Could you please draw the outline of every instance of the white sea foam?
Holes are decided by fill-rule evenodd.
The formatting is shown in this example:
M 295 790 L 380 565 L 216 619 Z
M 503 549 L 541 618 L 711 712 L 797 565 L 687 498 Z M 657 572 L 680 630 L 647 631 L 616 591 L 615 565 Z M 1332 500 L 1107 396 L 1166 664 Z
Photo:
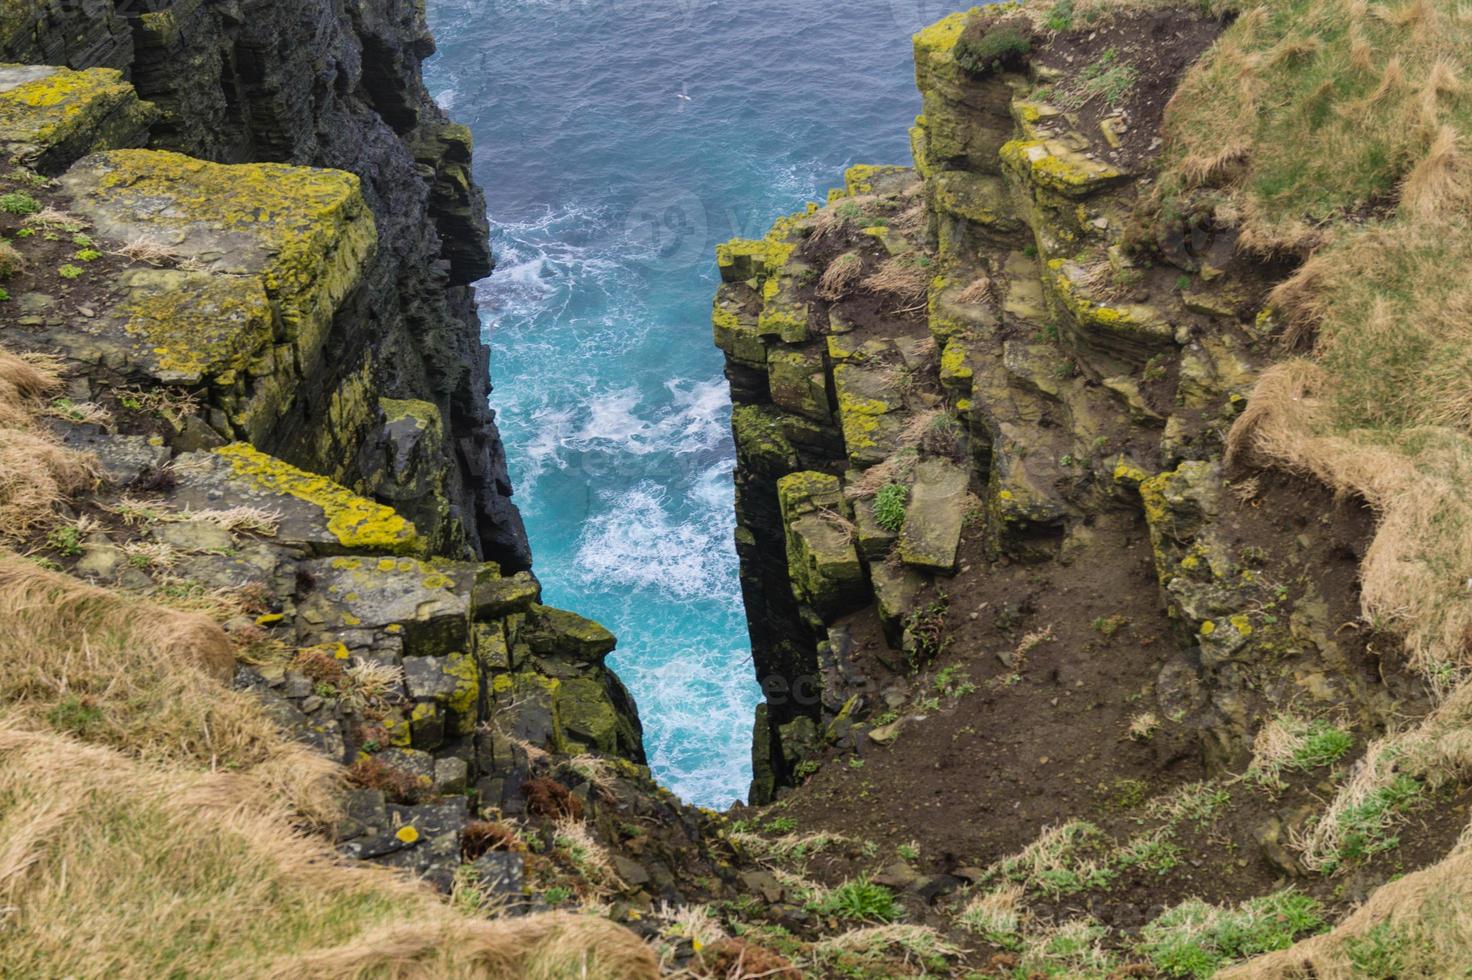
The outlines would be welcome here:
M 610 662 L 637 696 L 642 717 L 646 718 L 645 745 L 651 766 L 682 798 L 702 801 L 705 805 L 722 806 L 746 796 L 750 767 L 750 729 L 754 705 L 761 699 L 754 680 L 748 650 L 717 645 L 693 645 L 674 630 L 653 629 L 639 656 L 615 654 Z M 744 629 L 737 616 L 724 625 L 737 634 Z
M 601 510 L 588 520 L 579 539 L 576 574 L 584 587 L 601 591 L 650 590 L 674 599 L 729 599 L 737 585 L 737 570 L 729 543 L 734 524 L 728 497 L 724 514 L 711 507 L 683 508 L 665 487 L 646 481 L 628 490 L 608 492 L 600 497 Z M 682 509 L 691 516 L 686 519 L 677 516 Z

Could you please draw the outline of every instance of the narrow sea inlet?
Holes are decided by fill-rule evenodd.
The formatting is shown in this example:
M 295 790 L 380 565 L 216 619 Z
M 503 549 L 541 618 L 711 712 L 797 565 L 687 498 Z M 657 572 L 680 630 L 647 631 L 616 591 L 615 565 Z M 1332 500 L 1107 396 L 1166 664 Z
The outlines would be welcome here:
M 429 16 L 441 50 L 427 71 L 435 97 L 476 136 L 475 177 L 486 187 L 498 268 L 479 288 L 483 319 L 493 350 L 493 397 L 546 598 L 604 622 L 621 640 L 611 662 L 637 699 L 655 776 L 689 802 L 722 808 L 748 791 L 752 711 L 761 697 L 751 663 L 734 548 L 728 394 L 709 326 L 715 244 L 733 236 L 761 236 L 775 217 L 823 196 L 851 162 L 908 162 L 906 129 L 919 107 L 910 69 L 912 33 L 950 8 L 920 0 L 833 5 L 810 0 L 614 0 L 608 3 L 429 0 Z

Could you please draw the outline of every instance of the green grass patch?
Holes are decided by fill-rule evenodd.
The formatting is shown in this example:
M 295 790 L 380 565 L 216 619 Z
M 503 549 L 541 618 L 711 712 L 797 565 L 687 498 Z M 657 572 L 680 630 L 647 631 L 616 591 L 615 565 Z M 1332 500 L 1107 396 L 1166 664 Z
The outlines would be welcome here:
M 1175 977 L 1208 978 L 1226 965 L 1262 953 L 1287 948 L 1299 937 L 1321 931 L 1326 924 L 1320 902 L 1291 888 L 1244 902 L 1233 909 L 1223 909 L 1193 898 L 1170 909 L 1142 929 L 1140 950 L 1163 974 Z
M 1110 107 L 1114 106 L 1124 99 L 1133 88 L 1138 79 L 1138 71 L 1132 65 L 1122 62 L 1116 49 L 1110 48 L 1102 52 L 1097 60 L 1086 66 L 1081 71 L 1054 90 L 1052 101 L 1067 108 L 1077 109 L 1098 98 Z
M 893 922 L 900 917 L 902 911 L 895 901 L 893 894 L 883 886 L 864 881 L 849 881 L 835 888 L 818 904 L 818 911 L 849 920 L 883 923 Z
M 1005 21 L 988 26 L 981 21 L 974 20 L 964 31 L 954 47 L 955 63 L 969 74 L 980 77 L 1000 71 L 1017 69 L 1025 65 L 1032 46 L 1031 38 L 1022 24 Z
M 907 511 L 908 488 L 901 484 L 891 482 L 880 488 L 874 499 L 874 520 L 883 528 L 892 532 L 898 532 L 904 523 Z
M 1424 790 L 1420 782 L 1407 774 L 1399 774 L 1391 783 L 1376 788 L 1361 801 L 1344 809 L 1337 817 L 1340 844 L 1337 850 L 1336 859 L 1325 869 L 1331 871 L 1343 864 L 1358 861 L 1398 846 L 1400 839 L 1389 834 L 1389 828 L 1396 817 L 1410 809 L 1423 798 Z
M 34 197 L 24 192 L 15 191 L 0 195 L 0 212 L 18 216 L 25 216 L 35 214 L 41 210 L 41 206 Z

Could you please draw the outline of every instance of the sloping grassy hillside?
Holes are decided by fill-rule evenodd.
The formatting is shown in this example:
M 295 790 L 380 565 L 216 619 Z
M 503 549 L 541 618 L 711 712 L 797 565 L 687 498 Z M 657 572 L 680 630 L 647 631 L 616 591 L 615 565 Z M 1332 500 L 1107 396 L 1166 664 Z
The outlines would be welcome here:
M 1249 250 L 1301 258 L 1297 272 L 1276 288 L 1260 325 L 1275 330 L 1286 356 L 1263 375 L 1230 440 L 1236 456 L 1253 452 L 1367 499 L 1380 515 L 1376 536 L 1363 564 L 1362 601 L 1370 623 L 1404 635 L 1410 660 L 1446 695 L 1443 705 L 1417 727 L 1376 742 L 1302 846 L 1308 864 L 1334 851 L 1334 838 L 1346 821 L 1402 787 L 1435 786 L 1467 778 L 1467 669 L 1472 666 L 1472 358 L 1472 290 L 1464 273 L 1472 261 L 1469 70 L 1472 66 L 1472 12 L 1449 0 L 1375 4 L 1356 0 L 1292 0 L 1251 5 L 1182 84 L 1168 114 L 1168 163 L 1160 185 L 1165 215 L 1207 210 Z M 1233 976 L 1442 976 L 1472 957 L 1472 933 L 1459 913 L 1468 852 L 1460 847 L 1439 864 L 1384 887 L 1334 931 L 1239 969 Z
M 492 922 L 462 915 L 425 887 L 386 870 L 339 861 L 326 834 L 337 818 L 338 766 L 281 733 L 258 700 L 225 686 L 235 664 L 232 641 L 211 619 L 83 583 L 7 551 L 0 553 L 0 840 L 0 976 L 31 977 L 239 976 L 244 977 L 651 977 L 657 972 L 651 950 L 623 928 L 593 917 L 552 914 Z M 0 513 L 10 534 L 54 522 L 67 491 L 86 485 L 90 461 L 56 443 L 38 419 L 59 381 L 50 360 L 0 352 Z
M 1444 686 L 1456 681 L 1472 656 L 1472 610 L 1466 583 L 1472 563 L 1472 510 L 1463 491 L 1472 476 L 1472 291 L 1464 275 L 1472 250 L 1465 219 L 1472 192 L 1467 142 L 1472 122 L 1467 80 L 1472 62 L 1472 15 L 1451 0 L 1374 4 L 1349 0 L 1299 0 L 1250 6 L 1186 79 L 1167 113 L 1169 155 L 1161 186 L 1167 212 L 1205 205 L 1251 249 L 1304 256 L 1302 268 L 1273 292 L 1271 311 L 1286 346 L 1304 352 L 1268 371 L 1232 437 L 1236 450 L 1250 446 L 1369 500 L 1383 516 L 1380 531 L 1365 564 L 1364 603 L 1370 620 L 1405 634 L 1413 661 Z

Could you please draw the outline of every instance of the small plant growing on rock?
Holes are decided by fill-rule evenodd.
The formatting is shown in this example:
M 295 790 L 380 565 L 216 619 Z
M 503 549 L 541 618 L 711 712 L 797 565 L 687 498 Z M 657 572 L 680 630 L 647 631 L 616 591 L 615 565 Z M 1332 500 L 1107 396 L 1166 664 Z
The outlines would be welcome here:
M 1138 741 L 1149 741 L 1160 727 L 1159 717 L 1154 712 L 1143 712 L 1132 717 L 1128 730 L 1128 734 L 1131 739 Z
M 542 897 L 546 904 L 554 907 L 562 904 L 570 900 L 574 894 L 571 888 L 563 886 L 553 886 L 548 888 L 542 893 Z
M 846 252 L 835 258 L 824 272 L 817 288 L 817 295 L 824 300 L 833 301 L 840 299 L 848 293 L 861 275 L 863 270 L 863 258 L 856 252 Z
M 1023 20 L 1015 19 L 987 25 L 984 20 L 974 20 L 966 28 L 957 42 L 954 51 L 955 63 L 969 74 L 979 77 L 1006 70 L 1017 70 L 1025 67 L 1031 48 L 1031 36 Z
M 905 625 L 906 655 L 912 670 L 919 670 L 945 652 L 950 642 L 946 626 L 948 599 L 943 593 L 940 598 L 921 608 L 915 610 L 908 618 Z
M 969 672 L 954 664 L 939 671 L 932 682 L 933 689 L 938 693 L 954 698 L 958 698 L 975 692 L 976 686 L 971 680 Z
M 522 786 L 522 793 L 527 800 L 527 809 L 531 814 L 564 819 L 581 820 L 583 815 L 583 802 L 576 797 L 563 785 L 550 777 L 539 777 L 526 781 Z
M 466 824 L 461 832 L 461 859 L 471 863 L 486 853 L 493 851 L 520 852 L 527 850 L 515 828 L 507 824 L 493 821 L 475 820 Z
M 875 496 L 874 507 L 874 515 L 876 522 L 882 527 L 892 532 L 898 532 L 902 526 L 906 517 L 908 490 L 903 484 L 889 483 L 882 487 Z
M 54 550 L 66 557 L 74 557 L 82 554 L 81 535 L 77 527 L 69 524 L 52 530 L 47 536 L 47 543 Z
M 899 917 L 900 911 L 891 892 L 885 887 L 866 881 L 851 881 L 834 888 L 820 905 L 819 911 L 846 919 L 884 923 L 891 922 Z
M 403 805 L 412 805 L 421 801 L 430 789 L 430 780 L 389 764 L 373 756 L 361 756 L 347 770 L 347 780 L 350 785 L 383 792 L 386 800 Z
M 0 212 L 20 216 L 32 215 L 41 211 L 41 205 L 29 194 L 20 191 L 16 191 L 0 195 Z

